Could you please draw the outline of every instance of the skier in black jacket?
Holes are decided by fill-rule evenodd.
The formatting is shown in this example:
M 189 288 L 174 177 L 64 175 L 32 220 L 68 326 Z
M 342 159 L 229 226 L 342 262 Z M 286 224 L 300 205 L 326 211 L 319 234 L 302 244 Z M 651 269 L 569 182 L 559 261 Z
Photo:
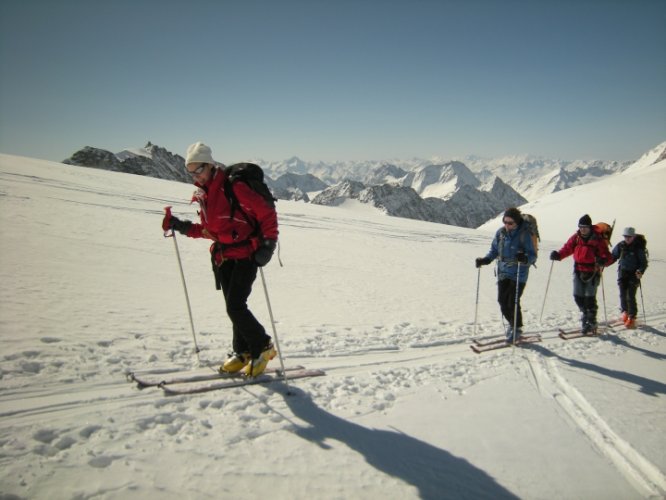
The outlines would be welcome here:
M 620 292 L 620 305 L 622 312 L 622 319 L 627 329 L 635 329 L 637 311 L 636 292 L 642 277 L 648 267 L 646 241 L 644 235 L 637 235 L 633 227 L 626 227 L 623 232 L 623 240 L 614 247 L 612 254 L 614 261 L 618 261 L 618 284 Z

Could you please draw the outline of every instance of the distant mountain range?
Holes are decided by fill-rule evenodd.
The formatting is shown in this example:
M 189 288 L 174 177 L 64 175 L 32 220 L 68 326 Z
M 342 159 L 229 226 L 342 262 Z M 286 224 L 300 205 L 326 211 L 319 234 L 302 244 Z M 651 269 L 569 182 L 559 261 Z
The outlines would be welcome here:
M 528 201 L 500 179 L 496 177 L 491 184 L 483 186 L 476 176 L 461 162 L 449 162 L 441 165 L 427 165 L 408 172 L 391 165 L 382 165 L 371 171 L 365 182 L 345 180 L 324 190 L 313 199 L 312 203 L 326 205 L 339 205 L 347 199 L 354 199 L 373 205 L 390 215 L 442 223 L 465 227 L 476 227 L 510 206 L 519 206 Z
M 296 157 L 277 162 L 250 159 L 264 168 L 267 183 L 277 198 L 295 200 L 325 205 L 338 205 L 350 199 L 369 204 L 390 215 L 466 227 L 477 227 L 511 206 L 518 206 L 551 193 L 604 178 L 624 171 L 635 162 L 600 161 L 563 161 L 530 156 L 519 156 L 491 159 L 470 156 L 461 161 L 424 160 L 420 159 L 391 162 L 360 161 L 338 162 L 306 162 Z M 116 154 L 98 148 L 84 147 L 62 163 L 149 176 L 190 183 L 182 157 L 148 142 L 145 147 L 125 150 Z M 645 155 L 660 157 L 666 155 L 666 141 Z

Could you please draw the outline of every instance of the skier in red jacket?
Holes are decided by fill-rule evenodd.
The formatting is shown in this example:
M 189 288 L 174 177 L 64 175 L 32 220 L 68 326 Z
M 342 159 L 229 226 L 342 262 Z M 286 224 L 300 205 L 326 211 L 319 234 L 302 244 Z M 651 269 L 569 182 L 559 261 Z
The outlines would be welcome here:
M 269 262 L 275 249 L 278 236 L 278 223 L 275 208 L 245 183 L 241 181 L 230 183 L 223 167 L 213 160 L 211 149 L 200 141 L 188 147 L 186 158 L 186 168 L 198 188 L 191 200 L 199 203 L 200 224 L 178 219 L 167 212 L 162 225 L 165 231 L 172 229 L 192 238 L 207 238 L 214 241 L 210 249 L 217 288 L 223 291 L 228 315 L 233 325 L 233 351 L 219 370 L 232 373 L 245 369 L 247 375 L 257 376 L 263 372 L 268 362 L 277 354 L 269 335 L 248 308 L 247 303 L 259 266 L 264 266 Z M 239 206 L 235 209 L 225 193 L 225 185 L 231 188 Z
M 582 333 L 587 334 L 597 334 L 597 313 L 598 307 L 596 297 L 597 290 L 603 269 L 614 262 L 609 250 L 608 243 L 602 235 L 593 230 L 591 217 L 587 214 L 580 218 L 577 232 L 569 238 L 559 251 L 553 251 L 549 259 L 558 261 L 573 254 L 574 264 L 574 288 L 573 293 L 575 301 L 581 312 Z

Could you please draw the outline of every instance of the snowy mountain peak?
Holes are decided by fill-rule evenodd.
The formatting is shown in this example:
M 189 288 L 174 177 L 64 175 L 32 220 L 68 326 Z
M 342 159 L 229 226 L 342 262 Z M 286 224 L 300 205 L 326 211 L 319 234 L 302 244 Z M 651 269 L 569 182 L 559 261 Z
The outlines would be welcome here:
M 457 161 L 453 161 L 440 165 L 428 165 L 417 170 L 411 183 L 411 187 L 418 193 L 424 197 L 429 197 L 446 198 L 452 194 L 457 189 L 464 185 L 469 185 L 473 187 L 478 187 L 481 183 L 476 177 L 463 163 Z
M 665 141 L 649 151 L 633 164 L 624 171 L 629 173 L 644 169 L 656 164 L 666 159 L 666 141 Z
M 391 184 L 395 185 L 401 182 L 408 174 L 408 172 L 393 164 L 389 163 L 383 163 L 378 167 L 374 168 L 363 180 L 364 184 L 369 185 Z
M 359 193 L 365 189 L 365 186 L 358 181 L 346 180 L 336 185 L 328 188 L 318 195 L 311 202 L 315 204 L 334 206 L 338 206 L 348 199 L 358 199 Z

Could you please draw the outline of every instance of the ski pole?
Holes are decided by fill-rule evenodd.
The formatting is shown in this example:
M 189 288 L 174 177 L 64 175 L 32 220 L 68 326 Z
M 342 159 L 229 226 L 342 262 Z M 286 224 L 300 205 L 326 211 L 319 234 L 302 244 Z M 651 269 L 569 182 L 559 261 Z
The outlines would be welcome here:
M 480 274 L 481 270 L 479 266 L 477 276 L 476 296 L 475 305 L 474 321 L 473 334 L 476 338 L 477 328 L 478 309 L 479 303 L 479 296 Z
M 518 317 L 519 292 L 520 279 L 519 281 L 521 264 L 520 261 L 517 261 L 516 287 L 515 294 L 515 302 L 513 320 L 513 336 L 512 345 L 513 343 L 515 346 L 517 329 Z
M 545 309 L 545 305 L 548 291 L 552 273 L 553 269 L 554 262 L 552 259 L 549 273 L 545 292 L 540 316 L 539 321 L 541 323 L 543 315 L 543 313 Z
M 605 289 L 603 277 L 603 267 L 600 272 L 600 277 L 602 289 L 602 295 L 604 311 L 604 320 L 606 325 L 608 325 L 607 313 L 606 306 Z
M 179 267 L 181 279 L 184 291 L 191 329 L 191 332 L 193 337 L 196 355 L 199 362 L 201 361 L 199 355 L 200 350 L 197 343 L 193 318 L 186 282 L 184 275 L 181 259 L 174 230 L 172 229 L 170 234 L 165 233 L 165 237 L 172 237 Z M 170 207 L 165 208 L 167 215 L 170 215 Z
M 640 280 L 639 281 L 639 285 L 641 300 L 642 309 L 644 318 L 644 323 L 647 327 L 647 322 L 645 310 L 644 303 L 642 288 L 642 284 Z
M 497 259 L 496 262 L 494 269 L 494 275 L 497 279 L 497 284 L 499 287 L 499 269 L 500 259 Z M 503 314 L 501 315 L 502 327 L 502 332 L 506 332 L 505 318 Z
M 266 281 L 262 267 L 259 267 L 261 277 L 266 300 L 273 333 L 275 340 L 275 344 L 280 362 L 281 367 L 285 385 L 287 386 L 287 395 L 291 395 L 291 391 L 287 379 L 287 377 L 280 346 L 274 319 L 271 305 L 268 292 Z

